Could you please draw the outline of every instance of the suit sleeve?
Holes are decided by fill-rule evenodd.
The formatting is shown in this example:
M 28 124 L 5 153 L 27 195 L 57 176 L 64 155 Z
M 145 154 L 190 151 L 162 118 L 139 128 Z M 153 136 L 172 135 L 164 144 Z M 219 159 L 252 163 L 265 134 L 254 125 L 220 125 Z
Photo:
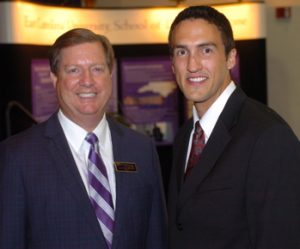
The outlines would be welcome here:
M 161 170 L 159 162 L 157 153 L 154 145 L 152 144 L 151 148 L 152 154 L 152 173 L 153 198 L 152 203 L 151 214 L 149 222 L 148 234 L 145 248 L 150 249 L 167 249 L 167 221 L 166 206 L 163 188 L 161 174 Z
M 254 249 L 295 249 L 300 248 L 300 150 L 300 145 L 298 140 L 289 128 L 283 125 L 278 125 L 267 130 L 260 136 L 252 153 L 251 162 L 248 172 L 248 180 L 246 188 L 247 196 L 247 214 L 249 226 L 249 232 L 250 240 Z
M 25 219 L 25 207 L 26 205 L 25 196 L 22 178 L 21 169 L 16 161 L 17 161 L 18 155 L 13 154 L 13 151 L 9 151 L 4 143 L 1 143 L 0 148 L 0 249 L 21 249 L 26 248 L 25 240 L 26 234 L 25 228 L 26 224 Z

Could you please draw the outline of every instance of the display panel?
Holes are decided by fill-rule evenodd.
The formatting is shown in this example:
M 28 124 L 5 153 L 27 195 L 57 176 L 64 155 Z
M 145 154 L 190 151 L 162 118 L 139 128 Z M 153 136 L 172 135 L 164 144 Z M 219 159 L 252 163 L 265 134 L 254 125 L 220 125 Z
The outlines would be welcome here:
M 56 94 L 50 76 L 50 68 L 48 60 L 44 59 L 33 59 L 31 62 L 31 76 L 32 98 L 32 113 L 35 118 L 39 123 L 45 120 L 53 113 L 57 110 L 58 104 Z
M 134 129 L 153 137 L 156 142 L 160 144 L 168 144 L 172 143 L 178 127 L 178 107 L 177 86 L 171 68 L 171 62 L 168 56 L 163 57 L 123 58 L 120 62 L 121 70 L 122 100 L 122 110 L 124 117 L 131 125 Z

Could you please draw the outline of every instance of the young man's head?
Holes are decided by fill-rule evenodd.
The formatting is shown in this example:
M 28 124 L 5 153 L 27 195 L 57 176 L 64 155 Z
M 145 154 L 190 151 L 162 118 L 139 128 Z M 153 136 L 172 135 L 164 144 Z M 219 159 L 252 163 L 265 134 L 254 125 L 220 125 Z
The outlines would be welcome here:
M 225 49 L 226 56 L 235 47 L 235 43 L 232 30 L 231 25 L 229 21 L 224 14 L 209 6 L 192 6 L 187 8 L 180 12 L 174 20 L 171 26 L 169 33 L 168 39 L 170 51 L 172 56 L 173 45 L 172 41 L 173 37 L 174 29 L 176 29 L 177 25 L 183 21 L 190 19 L 202 19 L 207 21 L 207 22 L 215 25 L 221 33 L 221 34 Z
M 236 60 L 236 51 L 231 27 L 229 22 L 223 14 L 212 8 L 207 6 L 194 6 L 186 9 L 179 13 L 171 26 L 169 37 L 169 44 L 171 53 L 172 67 L 179 87 L 187 99 L 193 102 L 198 112 L 199 116 L 202 116 L 221 94 L 224 90 L 231 82 L 230 69 L 234 67 Z

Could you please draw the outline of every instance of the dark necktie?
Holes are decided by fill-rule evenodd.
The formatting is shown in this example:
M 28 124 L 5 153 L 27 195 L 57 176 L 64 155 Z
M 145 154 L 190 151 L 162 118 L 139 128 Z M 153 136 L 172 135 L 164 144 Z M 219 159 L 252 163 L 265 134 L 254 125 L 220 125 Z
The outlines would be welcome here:
M 205 145 L 205 138 L 203 130 L 200 125 L 199 121 L 198 120 L 195 124 L 195 130 L 193 134 L 192 143 L 191 149 L 189 157 L 185 174 L 185 177 L 187 177 L 191 170 L 197 163 L 199 159 L 203 149 Z
M 98 147 L 98 140 L 97 136 L 93 133 L 89 133 L 85 139 L 91 145 L 88 157 L 89 161 L 88 166 L 88 173 L 89 193 L 91 202 L 93 206 L 99 223 L 107 243 L 109 249 L 111 248 L 113 237 L 114 215 L 114 210 L 111 192 L 107 174 L 106 168 L 102 160 Z

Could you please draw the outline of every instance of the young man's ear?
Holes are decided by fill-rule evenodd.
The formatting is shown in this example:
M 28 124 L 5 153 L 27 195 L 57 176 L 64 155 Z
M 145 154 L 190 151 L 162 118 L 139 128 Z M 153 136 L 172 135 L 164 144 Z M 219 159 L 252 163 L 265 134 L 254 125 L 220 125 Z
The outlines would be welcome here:
M 235 48 L 231 50 L 228 55 L 227 60 L 227 67 L 229 70 L 233 68 L 236 64 L 236 61 L 237 51 Z

